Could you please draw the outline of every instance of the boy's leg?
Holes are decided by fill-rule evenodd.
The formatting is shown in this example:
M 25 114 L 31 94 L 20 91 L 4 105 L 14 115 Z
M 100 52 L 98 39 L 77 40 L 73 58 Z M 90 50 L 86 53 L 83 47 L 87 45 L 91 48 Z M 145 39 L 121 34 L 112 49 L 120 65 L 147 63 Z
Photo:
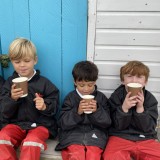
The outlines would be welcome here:
M 143 141 L 137 142 L 137 147 L 139 151 L 139 156 L 138 160 L 160 160 L 160 143 L 154 140 L 147 140 Z
M 14 148 L 14 147 L 18 147 L 23 139 L 24 139 L 26 133 L 24 129 L 23 131 L 19 126 L 11 124 L 6 125 L 1 131 L 0 134 L 0 160 L 17 160 L 16 152 Z
M 103 150 L 98 147 L 94 146 L 86 146 L 86 150 L 87 148 L 86 153 L 86 160 L 101 160 L 101 158 Z
M 85 146 L 81 145 L 78 145 L 74 144 L 76 145 L 71 145 L 61 151 L 62 159 L 65 160 L 85 160 Z
M 131 154 L 134 153 L 135 147 L 135 142 L 134 142 L 120 138 L 115 136 L 111 136 L 109 139 L 108 144 L 107 142 L 106 148 L 103 154 L 103 159 L 106 160 L 130 160 L 131 158 Z
M 39 126 L 39 127 L 29 130 L 28 133 L 21 146 L 20 160 L 39 160 L 40 158 L 40 152 L 41 150 L 45 150 L 47 147 L 46 143 L 45 142 L 48 138 L 49 137 L 49 133 L 48 129 L 42 126 Z

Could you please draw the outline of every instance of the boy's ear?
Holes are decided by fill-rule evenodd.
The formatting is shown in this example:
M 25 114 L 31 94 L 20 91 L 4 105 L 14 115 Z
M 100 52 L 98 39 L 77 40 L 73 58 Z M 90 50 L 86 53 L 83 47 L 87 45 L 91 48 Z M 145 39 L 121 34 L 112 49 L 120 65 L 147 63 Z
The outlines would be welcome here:
M 145 81 L 145 85 L 147 85 L 148 81 Z
M 36 56 L 35 60 L 34 65 L 36 65 L 38 61 L 38 57 Z
M 74 80 L 74 85 L 77 86 L 76 82 Z
M 124 81 L 122 81 L 121 82 L 124 86 Z

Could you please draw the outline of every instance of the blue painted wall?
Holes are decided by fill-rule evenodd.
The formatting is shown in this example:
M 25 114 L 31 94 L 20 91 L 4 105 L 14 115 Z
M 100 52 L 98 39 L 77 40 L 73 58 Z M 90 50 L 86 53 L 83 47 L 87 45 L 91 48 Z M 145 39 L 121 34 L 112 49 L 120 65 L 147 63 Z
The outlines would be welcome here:
M 38 64 L 36 65 L 36 69 L 40 69 L 42 74 L 47 77 L 60 89 L 61 95 L 61 102 L 66 94 L 73 89 L 73 81 L 71 73 L 73 68 L 74 64 L 81 60 L 86 60 L 86 52 L 87 30 L 87 8 L 88 0 L 23 0 L 0 0 L 0 49 L 1 53 L 7 53 L 9 45 L 16 37 L 25 37 L 33 41 L 37 48 L 38 56 Z M 12 74 L 13 70 L 11 63 L 9 68 L 3 70 L 5 79 Z M 2 72 L 0 69 L 0 75 Z

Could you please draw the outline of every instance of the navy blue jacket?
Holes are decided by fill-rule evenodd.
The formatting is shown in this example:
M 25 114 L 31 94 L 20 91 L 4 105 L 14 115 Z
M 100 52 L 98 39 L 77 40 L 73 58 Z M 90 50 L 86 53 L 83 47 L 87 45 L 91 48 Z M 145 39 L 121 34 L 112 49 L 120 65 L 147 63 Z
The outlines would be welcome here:
M 59 138 L 59 142 L 61 142 L 57 145 L 56 150 L 60 150 L 65 148 L 70 145 L 75 144 L 85 145 L 94 146 L 104 149 L 108 139 L 108 135 L 107 128 L 111 125 L 111 121 L 109 113 L 109 109 L 107 103 L 108 100 L 104 94 L 96 90 L 95 90 L 93 94 L 95 97 L 96 102 L 97 100 L 97 111 L 93 113 L 89 114 L 84 114 L 80 115 L 77 113 L 78 111 L 79 104 L 82 99 L 78 94 L 76 90 L 73 91 L 67 95 L 62 106 L 62 110 L 61 110 L 59 119 L 58 123 L 60 127 Z
M 129 111 L 128 113 L 123 112 L 122 109 L 122 105 L 125 99 L 127 93 L 125 88 L 124 85 L 120 85 L 111 96 L 109 99 L 110 109 L 112 121 L 112 124 L 109 133 L 110 137 L 112 135 L 120 137 L 126 139 L 134 141 L 137 141 L 149 139 L 155 139 L 157 138 L 157 134 L 155 130 L 157 123 L 158 114 L 158 110 L 157 105 L 158 103 L 155 97 L 148 91 L 143 88 L 144 98 L 144 112 L 142 113 L 137 113 L 136 111 L 136 107 L 132 107 Z
M 3 87 L 2 94 L 1 108 L 2 116 L 2 121 L 3 125 L 5 125 L 9 123 L 19 125 L 22 129 L 27 130 L 32 129 L 33 123 L 36 123 L 36 126 L 44 126 L 49 129 L 50 133 L 50 135 L 54 137 L 57 135 L 57 131 L 56 114 L 58 109 L 59 101 L 59 91 L 56 86 L 52 83 L 46 78 L 42 76 L 40 76 L 40 72 L 38 70 L 37 73 L 33 76 L 31 80 L 28 81 L 28 96 L 23 98 L 20 98 L 16 101 L 11 98 L 11 91 L 12 79 L 13 79 L 19 76 L 18 75 L 15 71 L 12 76 L 7 79 Z M 35 93 L 38 93 L 42 95 L 44 99 L 44 101 L 47 107 L 45 110 L 40 110 L 36 109 L 35 104 L 36 103 L 32 100 L 35 98 Z
M 2 87 L 5 81 L 1 75 L 0 78 L 0 94 L 2 90 Z
M 1 106 L 1 99 L 2 97 L 1 98 L 2 87 L 5 81 L 3 77 L 1 75 L 0 77 L 0 108 Z M 0 112 L 0 130 L 2 127 L 2 117 Z

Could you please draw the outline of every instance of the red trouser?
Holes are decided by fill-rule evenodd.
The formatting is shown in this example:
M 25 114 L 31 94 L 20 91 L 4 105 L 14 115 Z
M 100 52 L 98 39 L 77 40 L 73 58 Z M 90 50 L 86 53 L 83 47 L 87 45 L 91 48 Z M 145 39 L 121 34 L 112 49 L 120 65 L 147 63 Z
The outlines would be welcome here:
M 49 135 L 48 129 L 42 126 L 37 127 L 32 129 L 27 132 L 25 131 L 27 130 L 22 130 L 19 126 L 11 124 L 9 124 L 3 128 L 0 133 L 0 160 L 18 160 L 17 155 L 16 157 L 16 152 L 14 148 L 16 148 L 21 145 L 21 151 L 19 160 L 39 160 L 40 158 L 40 152 L 41 150 L 45 150 L 47 147 L 45 141 L 48 139 Z
M 136 142 L 124 139 L 117 137 L 113 136 L 111 137 L 110 137 L 107 145 L 103 155 L 103 159 L 106 160 L 131 160 L 131 157 L 137 160 L 160 160 L 160 143 L 154 140 L 152 140 L 136 141 Z
M 68 148 L 63 149 L 61 153 L 62 155 L 62 159 L 65 160 L 99 160 L 101 159 L 101 155 L 103 151 L 103 150 L 98 147 L 94 146 L 90 146 L 76 145 L 71 145 L 67 147 Z

